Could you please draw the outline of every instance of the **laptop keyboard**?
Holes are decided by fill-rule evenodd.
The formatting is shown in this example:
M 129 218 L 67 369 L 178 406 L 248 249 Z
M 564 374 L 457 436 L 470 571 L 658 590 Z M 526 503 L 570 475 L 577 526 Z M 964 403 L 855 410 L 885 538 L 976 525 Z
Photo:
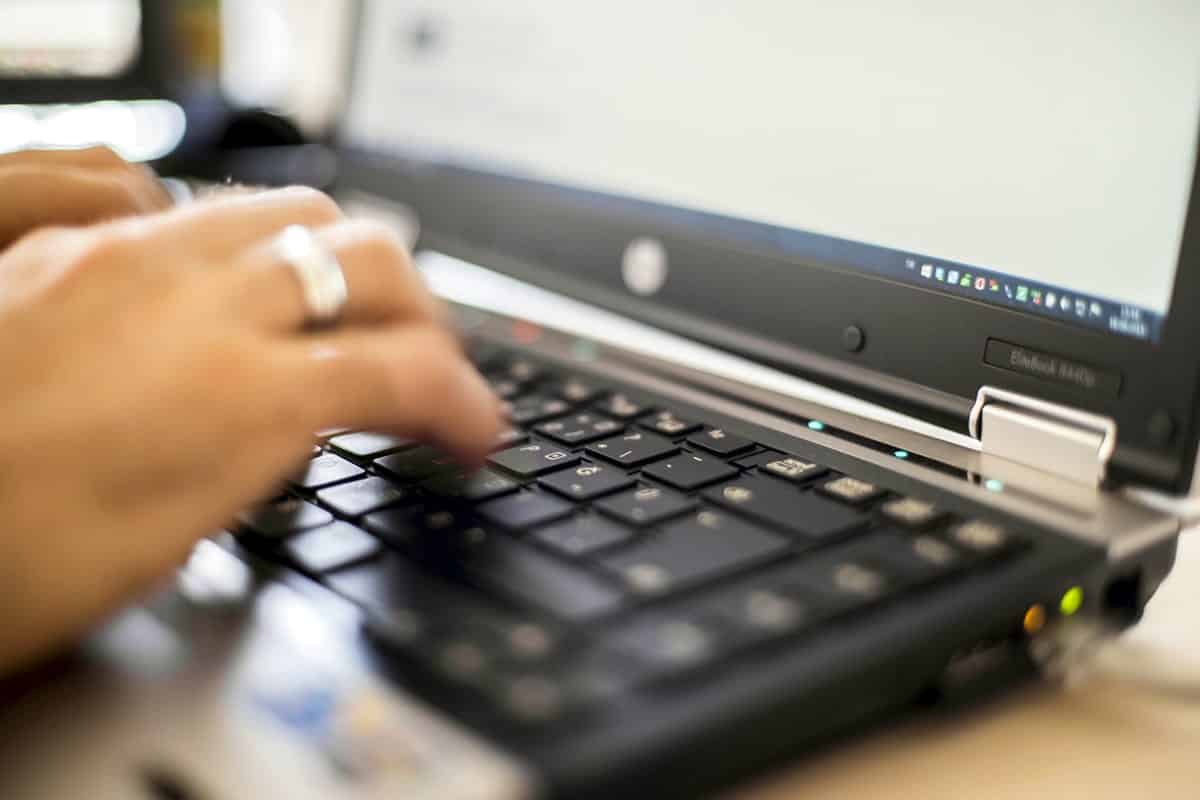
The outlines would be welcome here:
M 480 366 L 511 409 L 512 428 L 499 439 L 485 469 L 470 475 L 437 450 L 407 440 L 364 432 L 337 432 L 316 448 L 308 469 L 292 483 L 286 496 L 240 517 L 239 539 L 257 554 L 308 574 L 363 607 L 367 632 L 379 653 L 472 697 L 514 724 L 547 724 L 634 691 L 719 666 L 751 648 L 801 643 L 824 623 L 902 599 L 926 586 L 986 567 L 1027 543 L 995 522 L 956 516 L 919 497 L 905 496 L 789 452 L 764 446 L 711 420 L 693 418 L 596 379 L 557 372 L 524 357 L 491 351 Z

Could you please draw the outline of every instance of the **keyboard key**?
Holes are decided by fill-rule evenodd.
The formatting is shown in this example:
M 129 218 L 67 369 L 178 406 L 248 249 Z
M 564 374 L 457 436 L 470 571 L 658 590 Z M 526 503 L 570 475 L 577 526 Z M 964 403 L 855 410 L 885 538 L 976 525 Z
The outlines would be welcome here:
M 647 467 L 642 471 L 645 477 L 653 478 L 674 487 L 687 491 L 691 491 L 739 475 L 738 470 L 714 456 L 685 453 Z
M 643 487 L 597 502 L 595 506 L 597 510 L 634 526 L 650 526 L 692 510 L 696 505 L 696 501 L 674 491 L 657 487 Z
M 549 494 L 525 491 L 518 494 L 481 505 L 477 510 L 484 519 L 502 526 L 510 530 L 519 531 L 558 520 L 574 512 L 574 506 Z
M 590 413 L 583 413 L 563 419 L 543 423 L 535 428 L 536 432 L 567 446 L 583 445 L 620 433 L 625 428 L 622 423 Z
M 847 534 L 864 526 L 870 520 L 866 515 L 808 492 L 802 492 L 784 483 L 760 476 L 747 475 L 731 483 L 707 490 L 703 495 L 708 499 L 731 510 L 811 539 L 826 539 Z
M 773 450 L 766 450 L 759 453 L 752 454 L 735 460 L 735 465 L 742 469 L 748 470 L 760 467 L 764 464 L 785 457 L 784 454 Z
M 325 453 L 311 460 L 304 475 L 294 480 L 293 484 L 299 487 L 307 489 L 316 489 L 342 482 L 361 476 L 365 474 L 363 469 L 333 453 Z
M 394 452 L 415 447 L 417 443 L 412 440 L 368 432 L 359 432 L 338 436 L 329 440 L 328 445 L 342 454 L 353 457 L 371 459 Z
M 279 539 L 300 531 L 333 523 L 334 519 L 330 513 L 308 502 L 293 498 L 288 498 L 242 513 L 239 517 L 240 524 L 262 538 Z
M 668 437 L 674 437 L 683 436 L 694 432 L 702 428 L 702 424 L 678 418 L 672 411 L 662 411 L 639 422 L 639 426 Z
M 871 536 L 862 543 L 861 556 L 864 561 L 881 567 L 899 582 L 906 584 L 919 584 L 950 574 L 968 566 L 968 559 L 955 548 L 943 540 L 928 534 L 913 535 L 890 531 Z
M 576 406 L 585 404 L 593 401 L 603 393 L 601 389 L 591 382 L 583 378 L 575 376 L 571 376 L 547 388 L 547 393 L 560 398 Z
M 786 540 L 722 512 L 705 510 L 668 525 L 660 534 L 652 535 L 599 561 L 604 567 L 622 576 L 633 590 L 646 594 L 662 593 L 692 583 L 714 578 L 754 564 L 785 552 L 790 546 Z
M 310 573 L 330 572 L 376 556 L 380 551 L 380 542 L 366 532 L 346 522 L 337 522 L 330 525 L 304 532 L 289 540 L 285 546 L 286 553 L 299 568 Z
M 409 502 L 414 499 L 411 491 L 398 486 L 380 477 L 368 477 L 362 480 L 336 486 L 319 491 L 317 497 L 321 504 L 346 517 L 358 517 L 387 507 Z
M 610 460 L 626 467 L 636 467 L 678 452 L 679 448 L 669 440 L 653 434 L 636 431 L 591 445 L 586 451 L 590 454 Z
M 577 501 L 587 501 L 634 486 L 636 481 L 618 468 L 597 464 L 584 464 L 571 469 L 563 470 L 542 478 L 537 482 L 543 487 Z
M 841 477 L 826 483 L 820 487 L 820 491 L 830 497 L 857 506 L 862 506 L 869 503 L 885 494 L 884 490 L 868 482 L 849 477 Z
M 970 520 L 952 527 L 949 532 L 950 541 L 973 554 L 986 556 L 997 555 L 1013 548 L 1019 543 L 1003 526 L 980 520 Z
M 489 459 L 489 463 L 527 479 L 532 478 L 579 463 L 579 457 L 567 451 L 545 444 L 535 442 L 506 450 L 494 455 Z
M 616 611 L 625 600 L 619 589 L 591 573 L 546 555 L 506 535 L 489 535 L 475 547 L 464 553 L 458 565 L 465 576 L 473 582 L 500 595 L 543 611 L 553 616 L 573 622 L 583 622 Z
M 548 397 L 538 394 L 521 398 L 510 404 L 507 413 L 509 419 L 516 425 L 529 425 L 568 413 L 572 408 L 567 402 L 557 398 Z
M 521 384 L 515 381 L 505 378 L 494 378 L 488 382 L 494 394 L 500 399 L 504 401 L 511 401 L 518 397 L 522 392 L 523 388 Z
M 785 457 L 764 463 L 760 468 L 763 473 L 796 483 L 804 483 L 827 473 L 828 469 L 820 465 L 792 457 Z
M 520 430 L 513 428 L 509 428 L 498 435 L 492 447 L 492 452 L 508 449 L 519 444 L 522 444 L 528 441 L 529 435 Z
M 719 456 L 730 457 L 748 450 L 755 446 L 752 441 L 729 433 L 722 428 L 711 428 L 702 432 L 694 434 L 686 441 L 690 444 Z
M 374 462 L 377 468 L 402 482 L 418 482 L 443 473 L 459 470 L 461 466 L 450 456 L 432 447 L 421 447 L 417 449 L 382 457 Z
M 420 486 L 435 496 L 464 500 L 470 502 L 482 502 L 516 492 L 521 488 L 518 482 L 487 469 L 474 472 L 464 472 L 446 473 L 423 482 Z
M 721 621 L 734 638 L 747 642 L 759 640 L 790 633 L 801 628 L 810 621 L 809 607 L 796 597 L 783 594 L 772 589 L 755 586 L 745 586 L 724 592 L 711 600 L 706 600 L 702 606 L 703 612 Z
M 653 406 L 648 402 L 624 393 L 616 393 L 596 404 L 594 408 L 598 411 L 608 416 L 624 421 L 630 421 L 649 413 L 654 410 Z
M 906 527 L 914 529 L 923 529 L 929 527 L 944 518 L 946 514 L 931 503 L 918 499 L 905 497 L 892 500 L 884 504 L 880 509 L 887 518 Z
M 698 621 L 684 618 L 673 618 L 664 620 L 638 621 L 625 629 L 616 631 L 613 637 L 613 646 L 631 656 L 644 666 L 652 669 L 654 678 L 662 678 L 697 667 L 712 660 L 718 653 L 718 638 L 715 633 Z
M 533 535 L 539 542 L 568 557 L 578 557 L 590 554 L 628 541 L 634 535 L 630 529 L 596 516 L 587 515 L 575 517 L 569 520 L 538 531 Z
M 531 361 L 523 359 L 517 359 L 510 362 L 500 370 L 500 374 L 516 382 L 526 384 L 536 382 L 542 379 L 546 373 L 544 369 Z

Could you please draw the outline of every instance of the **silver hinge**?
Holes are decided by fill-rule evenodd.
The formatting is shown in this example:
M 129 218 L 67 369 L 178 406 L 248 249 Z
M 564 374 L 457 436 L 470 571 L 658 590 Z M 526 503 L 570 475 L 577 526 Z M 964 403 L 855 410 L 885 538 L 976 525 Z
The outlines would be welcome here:
M 970 416 L 969 429 L 972 436 L 981 442 L 983 453 L 1014 461 L 1090 486 L 1099 486 L 1105 477 L 1107 466 L 1116 445 L 1117 426 L 1112 419 L 997 388 L 984 386 L 980 388 Z

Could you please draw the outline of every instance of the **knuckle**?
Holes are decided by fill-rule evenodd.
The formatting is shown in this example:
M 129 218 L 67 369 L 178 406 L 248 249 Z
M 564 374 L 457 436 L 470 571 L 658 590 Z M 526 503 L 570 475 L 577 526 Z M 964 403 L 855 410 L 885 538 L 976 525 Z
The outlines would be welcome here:
M 314 224 L 327 224 L 341 219 L 342 213 L 337 203 L 328 194 L 309 187 L 298 186 L 285 190 L 288 199 L 306 219 Z
M 381 222 L 369 220 L 357 220 L 345 224 L 344 237 L 355 254 L 372 263 L 386 263 L 407 267 L 409 263 L 409 256 L 403 242 L 396 232 Z

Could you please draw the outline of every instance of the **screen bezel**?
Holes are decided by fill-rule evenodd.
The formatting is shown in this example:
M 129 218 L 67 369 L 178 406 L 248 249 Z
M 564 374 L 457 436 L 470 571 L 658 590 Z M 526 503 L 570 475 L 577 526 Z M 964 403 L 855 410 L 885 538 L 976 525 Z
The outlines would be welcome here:
M 421 154 L 381 153 L 346 148 L 340 184 L 408 203 L 419 213 L 423 245 L 479 261 L 544 286 L 783 369 L 863 396 L 882 404 L 965 433 L 968 412 L 980 386 L 994 386 L 1111 417 L 1119 434 L 1108 474 L 1114 482 L 1145 485 L 1180 494 L 1190 491 L 1197 448 L 1200 318 L 1185 311 L 1200 301 L 1200 159 L 1196 162 L 1169 311 L 1158 343 L 1136 340 L 774 251 L 761 250 L 657 217 L 644 202 L 438 163 Z M 982 360 L 989 340 L 1003 340 L 1121 376 L 1117 396 L 990 366 Z M 651 298 L 639 297 L 624 286 L 622 256 L 631 241 L 646 236 L 663 243 L 671 262 L 669 281 Z M 847 349 L 842 336 L 850 325 L 864 331 L 866 345 L 858 352 Z M 353 82 L 358 59 L 348 59 Z
M 81 77 L 44 77 L 28 78 L 0 77 L 0 102 L 7 104 L 61 104 L 90 102 L 97 100 L 134 100 L 170 97 L 175 66 L 168 53 L 173 37 L 170 3 L 140 0 L 141 14 L 140 47 L 134 60 L 123 73 L 110 77 L 93 78 Z

